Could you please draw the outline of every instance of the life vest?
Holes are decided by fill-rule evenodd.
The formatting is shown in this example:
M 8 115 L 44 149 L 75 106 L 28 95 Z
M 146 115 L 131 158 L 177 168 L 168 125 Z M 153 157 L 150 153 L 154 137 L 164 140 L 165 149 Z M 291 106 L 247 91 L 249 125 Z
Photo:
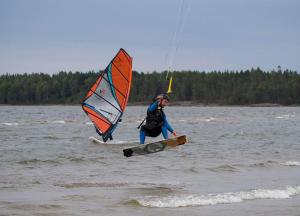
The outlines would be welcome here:
M 148 111 L 147 113 L 146 120 L 146 125 L 148 124 L 152 124 L 153 126 L 156 125 L 154 126 L 161 127 L 163 125 L 164 117 L 164 113 L 162 109 L 163 108 L 158 107 L 155 111 L 151 112 Z
M 158 107 L 155 111 L 151 112 L 148 111 L 147 113 L 146 120 L 146 124 L 141 127 L 142 128 L 140 129 L 145 131 L 147 136 L 155 137 L 159 135 L 161 133 L 161 129 L 164 123 L 164 115 L 165 115 L 162 108 Z

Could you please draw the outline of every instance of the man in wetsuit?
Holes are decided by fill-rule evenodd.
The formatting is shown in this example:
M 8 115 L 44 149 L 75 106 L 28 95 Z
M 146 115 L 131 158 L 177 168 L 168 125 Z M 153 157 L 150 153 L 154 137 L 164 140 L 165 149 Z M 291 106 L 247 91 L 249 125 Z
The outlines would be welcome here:
M 146 135 L 147 136 L 154 137 L 156 137 L 162 133 L 164 138 L 168 140 L 168 131 L 170 131 L 176 137 L 176 133 L 169 124 L 167 120 L 166 116 L 163 110 L 164 107 L 168 105 L 169 100 L 169 96 L 166 94 L 159 94 L 155 99 L 153 103 L 148 107 L 147 111 L 146 124 L 141 127 L 140 134 L 140 144 L 144 144 Z

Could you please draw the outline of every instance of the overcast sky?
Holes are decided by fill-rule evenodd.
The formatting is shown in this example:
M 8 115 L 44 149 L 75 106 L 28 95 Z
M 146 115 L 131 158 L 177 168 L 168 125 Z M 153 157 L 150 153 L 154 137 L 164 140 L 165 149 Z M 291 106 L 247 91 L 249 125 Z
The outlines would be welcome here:
M 33 72 L 56 73 L 62 70 L 83 71 L 104 69 L 120 48 L 124 48 L 133 58 L 133 69 L 144 72 L 161 71 L 168 68 L 168 56 L 174 55 L 172 69 L 181 70 L 242 70 L 254 67 L 260 67 L 265 70 L 276 69 L 278 65 L 284 68 L 300 71 L 300 1 L 294 0 L 185 0 L 182 4 L 182 0 L 33 0 L 0 0 L 0 74 L 7 73 L 29 73 Z M 184 21 L 185 14 L 188 15 L 182 33 L 177 34 L 178 41 L 172 45 L 173 38 L 180 21 Z M 183 14 L 178 13 L 182 7 Z M 177 53 L 173 48 L 178 47 Z

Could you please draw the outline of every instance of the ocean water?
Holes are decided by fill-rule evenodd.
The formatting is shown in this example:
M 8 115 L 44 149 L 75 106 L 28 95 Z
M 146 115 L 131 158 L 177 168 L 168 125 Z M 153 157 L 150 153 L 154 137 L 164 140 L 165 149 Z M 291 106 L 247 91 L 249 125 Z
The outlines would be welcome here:
M 239 215 L 289 215 L 300 216 L 300 107 L 167 107 L 165 111 L 171 124 L 178 134 L 186 134 L 189 140 L 187 144 L 170 150 L 148 155 L 128 158 L 123 156 L 122 149 L 136 144 L 138 140 L 138 132 L 136 128 L 143 118 L 146 110 L 145 106 L 128 107 L 121 123 L 115 132 L 114 140 L 106 144 L 92 143 L 88 137 L 97 136 L 91 123 L 79 106 L 0 106 L 0 215 L 122 215 L 126 216 L 145 215 L 172 215 L 176 216 L 189 215 Z M 153 139 L 147 138 L 148 142 L 162 138 Z

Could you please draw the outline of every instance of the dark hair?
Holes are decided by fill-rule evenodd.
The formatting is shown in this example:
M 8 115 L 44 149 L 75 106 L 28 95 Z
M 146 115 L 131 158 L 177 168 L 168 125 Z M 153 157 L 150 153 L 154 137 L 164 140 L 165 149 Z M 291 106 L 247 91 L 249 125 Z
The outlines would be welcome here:
M 158 97 L 162 97 L 160 98 L 165 99 L 169 101 L 170 99 L 169 95 L 165 93 L 161 93 L 163 94 L 159 94 L 153 98 L 153 101 L 156 101 Z

